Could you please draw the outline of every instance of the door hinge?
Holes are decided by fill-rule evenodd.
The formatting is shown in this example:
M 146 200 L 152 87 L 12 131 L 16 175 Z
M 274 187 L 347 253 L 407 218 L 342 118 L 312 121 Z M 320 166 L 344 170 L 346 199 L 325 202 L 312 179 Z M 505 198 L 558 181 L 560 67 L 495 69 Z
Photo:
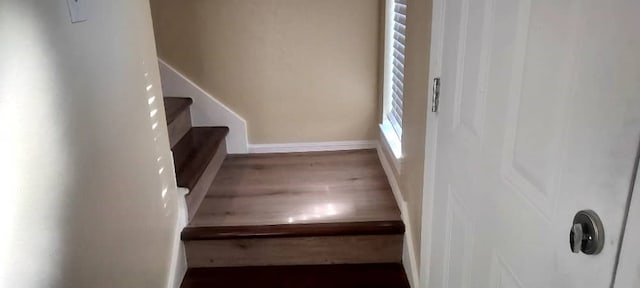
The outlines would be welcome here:
M 437 77 L 433 79 L 433 83 L 432 102 L 432 112 L 438 112 L 439 105 L 440 83 L 440 79 L 441 78 Z

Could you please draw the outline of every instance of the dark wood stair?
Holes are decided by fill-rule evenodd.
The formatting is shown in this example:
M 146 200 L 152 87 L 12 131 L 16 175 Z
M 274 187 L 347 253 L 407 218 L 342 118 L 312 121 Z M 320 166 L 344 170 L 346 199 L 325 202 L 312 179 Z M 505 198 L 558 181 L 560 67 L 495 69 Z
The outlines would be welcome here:
M 167 124 L 171 124 L 184 112 L 189 109 L 193 102 L 192 98 L 176 97 L 165 97 L 164 100 L 166 118 Z
M 265 225 L 228 226 L 208 227 L 186 227 L 182 232 L 181 237 L 183 241 L 212 240 L 235 239 L 276 238 L 295 237 L 312 237 L 356 235 L 386 235 L 403 234 L 405 230 L 404 223 L 400 220 L 393 221 L 344 222 L 338 223 L 285 224 Z
M 189 188 L 190 190 L 194 189 L 200 179 L 204 173 L 211 159 L 215 157 L 217 152 L 224 142 L 226 136 L 229 131 L 227 127 L 193 127 L 182 138 L 173 149 L 177 176 L 177 186 Z
M 186 197 L 189 219 L 192 219 L 206 195 L 213 181 L 227 154 L 225 139 L 229 131 L 228 127 L 192 127 L 191 122 L 190 107 L 193 102 L 191 98 L 165 97 L 164 100 L 168 131 L 173 154 L 177 185 L 189 189 L 189 193 Z
M 392 263 L 390 264 L 328 265 L 302 266 L 237 267 L 209 268 L 195 268 L 188 271 L 182 284 L 182 288 L 199 288 L 222 287 L 245 288 L 265 287 L 278 288 L 410 288 L 409 283 L 402 265 Z

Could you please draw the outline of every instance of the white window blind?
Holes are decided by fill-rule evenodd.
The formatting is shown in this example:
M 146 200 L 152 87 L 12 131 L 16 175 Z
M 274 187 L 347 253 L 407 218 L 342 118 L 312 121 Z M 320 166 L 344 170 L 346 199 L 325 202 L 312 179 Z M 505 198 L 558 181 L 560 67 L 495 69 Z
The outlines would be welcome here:
M 406 22 L 407 0 L 393 0 L 392 40 L 391 59 L 392 67 L 389 67 L 391 72 L 391 106 L 387 113 L 387 117 L 394 129 L 400 139 L 402 135 L 403 96 L 404 86 L 405 49 L 406 29 Z

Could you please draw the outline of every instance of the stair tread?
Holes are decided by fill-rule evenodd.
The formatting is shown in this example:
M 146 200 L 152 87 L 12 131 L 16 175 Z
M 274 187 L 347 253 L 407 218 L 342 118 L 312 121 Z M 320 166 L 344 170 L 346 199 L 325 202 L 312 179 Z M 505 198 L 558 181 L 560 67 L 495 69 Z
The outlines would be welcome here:
M 181 234 L 181 239 L 187 241 L 192 240 L 216 240 L 229 239 L 252 238 L 271 238 L 294 237 L 346 236 L 363 235 L 376 235 L 403 234 L 405 230 L 404 223 L 400 220 L 394 220 L 390 221 L 374 221 L 352 222 L 330 223 L 287 224 L 242 226 L 193 227 L 186 227 Z
M 243 288 L 248 287 L 270 287 L 293 288 L 298 287 L 315 288 L 328 287 L 339 288 L 368 287 L 391 288 L 409 288 L 410 286 L 402 264 L 390 263 L 382 264 L 326 265 L 290 266 L 240 267 L 208 268 L 189 268 L 182 283 L 182 288 L 229 287 Z
M 175 146 L 172 150 L 173 151 L 177 182 L 178 186 L 193 189 L 204 172 L 212 158 L 213 158 L 219 146 L 225 138 L 229 131 L 229 127 L 192 127 L 185 135 Z
M 401 214 L 375 150 L 355 150 L 307 153 L 228 155 L 200 207 L 182 235 L 183 240 L 323 236 L 353 235 L 402 234 L 404 230 Z
M 168 124 L 172 123 L 177 117 L 180 113 L 189 108 L 193 101 L 191 98 L 175 97 L 164 97 L 163 99 L 165 108 L 166 120 Z

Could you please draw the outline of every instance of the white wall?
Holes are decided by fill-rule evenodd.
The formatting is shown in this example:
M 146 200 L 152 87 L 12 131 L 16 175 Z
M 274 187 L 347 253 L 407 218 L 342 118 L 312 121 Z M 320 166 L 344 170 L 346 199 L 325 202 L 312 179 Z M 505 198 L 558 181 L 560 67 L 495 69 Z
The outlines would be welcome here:
M 71 25 L 65 0 L 1 0 L 0 8 L 0 184 L 0 287 L 166 287 L 170 281 L 171 251 L 176 244 L 177 196 L 162 104 L 158 70 L 148 2 L 126 0 L 86 1 L 89 21 Z

